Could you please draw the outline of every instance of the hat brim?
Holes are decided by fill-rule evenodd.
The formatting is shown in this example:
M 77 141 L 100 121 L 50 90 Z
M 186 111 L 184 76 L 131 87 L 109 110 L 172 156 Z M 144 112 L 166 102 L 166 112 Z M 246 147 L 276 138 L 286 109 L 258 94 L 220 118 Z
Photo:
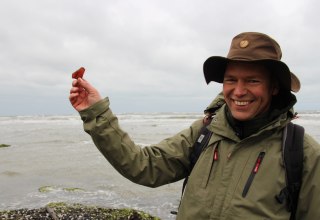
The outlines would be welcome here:
M 205 79 L 208 85 L 212 80 L 219 83 L 223 83 L 224 74 L 228 63 L 231 61 L 252 62 L 256 63 L 260 63 L 266 66 L 271 72 L 279 80 L 280 86 L 282 88 L 290 91 L 297 92 L 300 90 L 300 82 L 298 78 L 291 72 L 286 64 L 280 61 L 268 59 L 260 60 L 236 60 L 218 56 L 208 57 L 203 66 L 203 70 Z

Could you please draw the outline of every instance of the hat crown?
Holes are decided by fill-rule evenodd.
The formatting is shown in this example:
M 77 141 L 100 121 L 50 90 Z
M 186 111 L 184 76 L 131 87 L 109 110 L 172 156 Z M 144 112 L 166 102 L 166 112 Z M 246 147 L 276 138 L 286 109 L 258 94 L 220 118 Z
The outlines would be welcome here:
M 267 35 L 261 33 L 253 32 L 244 32 L 234 37 L 231 43 L 230 49 L 227 58 L 230 59 L 249 61 L 262 60 L 275 60 L 280 61 L 282 56 L 281 48 L 277 42 L 273 39 Z

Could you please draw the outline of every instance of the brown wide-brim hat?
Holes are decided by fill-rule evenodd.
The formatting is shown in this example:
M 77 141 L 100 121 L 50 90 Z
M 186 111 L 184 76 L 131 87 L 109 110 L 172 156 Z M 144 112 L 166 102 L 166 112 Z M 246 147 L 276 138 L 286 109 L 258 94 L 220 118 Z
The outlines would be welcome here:
M 253 62 L 258 63 L 265 65 L 278 80 L 280 84 L 280 88 L 282 88 L 290 91 L 297 92 L 300 90 L 300 82 L 296 75 L 293 74 L 285 63 L 281 61 L 282 54 L 281 49 L 278 43 L 273 39 L 267 35 L 261 33 L 253 32 L 246 32 L 238 35 L 233 38 L 229 52 L 227 57 L 215 56 L 210 57 L 204 62 L 203 68 L 205 79 L 207 83 L 214 81 L 219 83 L 223 82 L 224 75 L 228 62 L 233 61 Z

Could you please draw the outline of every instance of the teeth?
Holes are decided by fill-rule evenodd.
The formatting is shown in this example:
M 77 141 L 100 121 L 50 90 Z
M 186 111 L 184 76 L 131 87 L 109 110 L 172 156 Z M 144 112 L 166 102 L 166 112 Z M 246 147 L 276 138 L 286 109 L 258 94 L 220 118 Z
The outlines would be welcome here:
M 237 100 L 234 101 L 236 105 L 245 106 L 243 105 L 247 105 L 250 103 L 247 101 L 235 101 Z

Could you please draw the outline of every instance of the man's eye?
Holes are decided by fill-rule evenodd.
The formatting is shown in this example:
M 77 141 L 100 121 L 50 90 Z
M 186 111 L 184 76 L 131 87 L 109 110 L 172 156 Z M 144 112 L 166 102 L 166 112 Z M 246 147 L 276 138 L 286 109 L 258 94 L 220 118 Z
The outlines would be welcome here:
M 229 83 L 235 82 L 236 80 L 232 78 L 226 78 L 225 77 L 224 82 Z
M 259 83 L 260 81 L 256 79 L 251 79 L 247 81 L 250 83 Z

